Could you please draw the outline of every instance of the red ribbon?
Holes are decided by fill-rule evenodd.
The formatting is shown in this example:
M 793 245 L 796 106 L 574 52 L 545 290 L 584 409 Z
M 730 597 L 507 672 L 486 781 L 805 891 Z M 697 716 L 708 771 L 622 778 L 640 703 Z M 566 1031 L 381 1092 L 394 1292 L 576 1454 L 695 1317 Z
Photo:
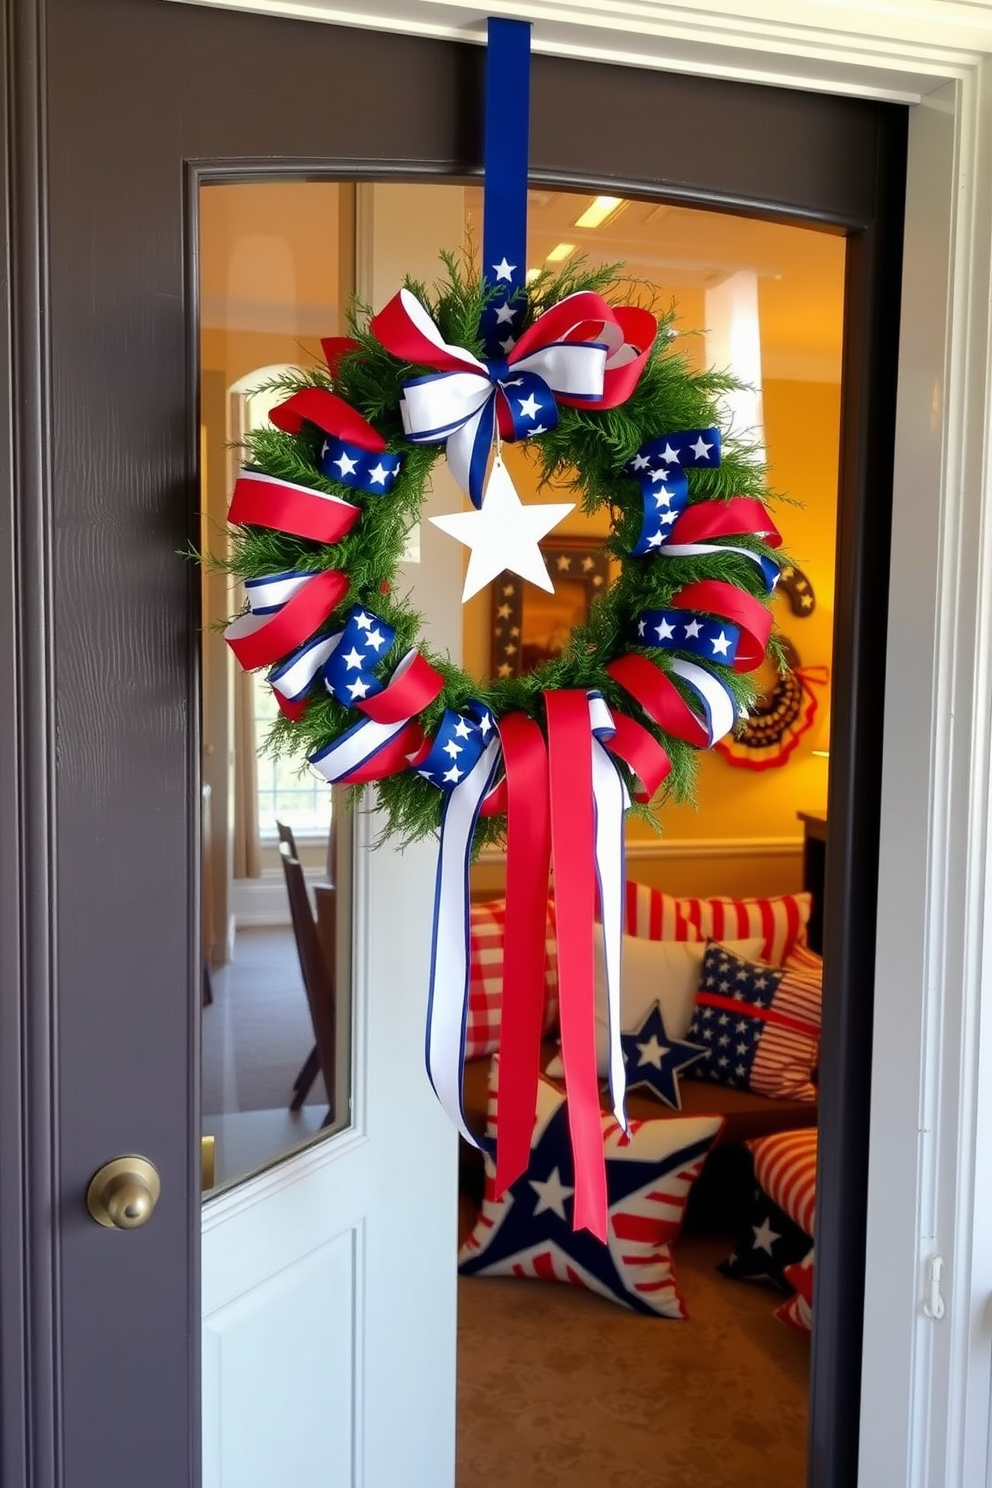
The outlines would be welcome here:
M 760 533 L 767 544 L 774 547 L 781 546 L 781 537 L 766 509 L 761 502 L 753 498 L 733 497 L 726 501 L 704 501 L 686 507 L 676 521 L 666 541 L 674 545 L 688 544 L 722 537 L 746 534 L 756 535 Z
M 500 720 L 499 731 L 506 771 L 507 857 L 506 919 L 503 987 L 500 1024 L 500 1071 L 495 1185 L 497 1197 L 504 1193 L 528 1167 L 537 1100 L 544 997 L 548 886 L 551 858 L 548 758 L 540 726 L 524 713 L 512 713 Z
M 350 582 L 346 574 L 338 570 L 325 570 L 315 574 L 275 613 L 256 629 L 235 637 L 227 636 L 228 643 L 243 668 L 253 670 L 273 664 L 290 654 L 310 638 L 327 619 L 347 593 Z
M 697 747 L 704 748 L 708 743 L 707 730 L 670 679 L 657 664 L 645 656 L 632 652 L 617 658 L 606 666 L 607 673 L 633 696 L 653 722 L 664 731 Z
M 593 928 L 596 903 L 590 719 L 588 697 L 584 691 L 566 690 L 543 693 L 547 717 L 552 855 L 554 868 L 562 1054 L 568 1100 L 568 1116 L 575 1177 L 574 1228 L 586 1228 L 606 1243 L 608 1204 L 596 1053 Z
M 228 521 L 234 524 L 263 526 L 325 544 L 334 544 L 347 534 L 360 514 L 360 508 L 352 503 L 297 484 L 250 472 L 242 472 L 236 483 L 228 513 Z
M 634 791 L 635 800 L 649 802 L 670 773 L 671 761 L 665 749 L 643 725 L 628 716 L 613 709 L 615 732 L 613 738 L 605 741 L 607 749 L 627 764 L 640 784 Z
M 739 672 L 748 672 L 758 667 L 764 659 L 772 622 L 771 614 L 764 604 L 734 585 L 718 580 L 703 580 L 683 587 L 670 602 L 672 608 L 681 608 L 713 614 L 727 620 L 740 628 L 741 634 L 733 670 Z
M 444 679 L 418 651 L 407 666 L 400 665 L 383 691 L 356 702 L 355 706 L 371 719 L 380 724 L 392 724 L 411 718 L 429 705 L 443 691 Z
M 360 413 L 336 395 L 322 388 L 311 387 L 300 390 L 275 407 L 269 415 L 271 422 L 278 428 L 292 435 L 299 434 L 305 422 L 312 423 L 324 432 L 374 453 L 385 452 L 386 444 L 382 437 Z

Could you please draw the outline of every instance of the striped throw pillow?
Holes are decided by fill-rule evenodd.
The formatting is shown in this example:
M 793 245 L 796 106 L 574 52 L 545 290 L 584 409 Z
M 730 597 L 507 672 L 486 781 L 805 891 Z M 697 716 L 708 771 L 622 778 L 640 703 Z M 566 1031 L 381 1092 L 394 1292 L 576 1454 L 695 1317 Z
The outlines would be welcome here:
M 709 939 L 725 941 L 763 937 L 762 959 L 769 965 L 781 966 L 796 945 L 804 945 L 812 904 L 811 894 L 803 892 L 766 898 L 676 898 L 646 884 L 628 881 L 626 887 L 626 933 L 655 940 L 701 941 Z
M 501 899 L 470 905 L 470 921 L 469 1001 L 465 1045 L 465 1059 L 475 1059 L 490 1054 L 498 1047 L 504 970 L 506 900 Z M 552 1032 L 557 1026 L 558 1008 L 557 949 L 552 901 L 548 901 L 545 963 L 545 997 L 544 1032 Z
M 795 1223 L 812 1238 L 814 1234 L 818 1137 L 816 1127 L 776 1133 L 748 1142 L 754 1160 L 755 1178 L 763 1192 Z
M 706 1047 L 706 1057 L 684 1071 L 687 1078 L 706 1079 L 773 1098 L 816 1100 L 813 1072 L 818 1062 L 821 1013 L 820 980 L 815 976 L 746 960 L 716 943 L 707 945 L 693 1017 L 686 1040 Z

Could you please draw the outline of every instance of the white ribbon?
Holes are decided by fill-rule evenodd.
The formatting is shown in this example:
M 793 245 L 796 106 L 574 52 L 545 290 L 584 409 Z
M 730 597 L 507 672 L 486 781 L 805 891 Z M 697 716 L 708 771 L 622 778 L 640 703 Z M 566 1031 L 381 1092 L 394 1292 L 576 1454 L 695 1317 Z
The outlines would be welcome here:
M 469 987 L 469 867 L 473 834 L 480 807 L 493 782 L 501 757 L 500 741 L 495 737 L 486 747 L 467 777 L 446 797 L 443 813 L 436 879 L 429 1002 L 426 1036 L 426 1059 L 429 1078 L 440 1103 L 462 1136 L 475 1148 L 481 1145 L 469 1126 L 464 1112 L 462 1088 Z
M 712 672 L 692 662 L 674 658 L 670 664 L 670 671 L 682 678 L 696 694 L 705 710 L 703 722 L 708 734 L 707 747 L 711 747 L 716 741 L 732 731 L 737 719 L 737 705 L 732 693 Z
M 602 916 L 608 1020 L 609 1077 L 613 1115 L 623 1130 L 628 1130 L 625 1107 L 626 1075 L 621 1043 L 621 974 L 625 864 L 624 841 L 624 817 L 630 803 L 627 787 L 601 739 L 613 736 L 615 729 L 609 708 L 599 693 L 589 692 L 595 840 L 595 864 Z

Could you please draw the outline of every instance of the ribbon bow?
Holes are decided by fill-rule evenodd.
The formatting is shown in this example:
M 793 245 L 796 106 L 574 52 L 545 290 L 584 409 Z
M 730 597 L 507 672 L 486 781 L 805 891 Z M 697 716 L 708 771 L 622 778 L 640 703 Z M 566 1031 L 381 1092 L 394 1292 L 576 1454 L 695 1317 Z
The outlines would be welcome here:
M 405 361 L 437 370 L 404 383 L 400 407 L 405 433 L 412 443 L 446 443 L 446 456 L 455 479 L 477 508 L 481 505 L 488 458 L 497 426 L 502 439 L 513 441 L 549 432 L 558 423 L 558 404 L 608 409 L 625 401 L 636 384 L 656 334 L 656 319 L 638 307 L 611 308 L 599 295 L 584 291 L 567 297 L 540 316 L 516 341 L 510 332 L 501 344 L 506 358 L 484 361 L 465 349 L 446 343 L 426 308 L 409 290 L 403 289 L 371 320 L 371 331 L 388 351 Z

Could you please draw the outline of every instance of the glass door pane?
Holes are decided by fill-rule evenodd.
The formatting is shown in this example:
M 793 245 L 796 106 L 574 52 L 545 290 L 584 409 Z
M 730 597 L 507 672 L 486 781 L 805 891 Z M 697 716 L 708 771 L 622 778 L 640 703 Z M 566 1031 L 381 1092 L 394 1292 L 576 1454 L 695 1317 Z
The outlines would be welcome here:
M 227 509 L 250 431 L 266 426 L 270 409 L 285 396 L 277 384 L 286 371 L 322 362 L 320 339 L 344 332 L 344 310 L 354 289 L 354 187 L 335 182 L 290 181 L 211 184 L 200 189 L 198 237 L 202 550 L 218 561 L 204 568 L 202 653 L 203 935 L 202 1083 L 205 1193 L 219 1191 L 350 1121 L 350 824 L 337 795 L 307 764 L 275 754 L 270 740 L 278 709 L 264 673 L 243 673 L 222 636 L 223 623 L 244 607 L 244 592 L 222 567 L 228 551 Z

